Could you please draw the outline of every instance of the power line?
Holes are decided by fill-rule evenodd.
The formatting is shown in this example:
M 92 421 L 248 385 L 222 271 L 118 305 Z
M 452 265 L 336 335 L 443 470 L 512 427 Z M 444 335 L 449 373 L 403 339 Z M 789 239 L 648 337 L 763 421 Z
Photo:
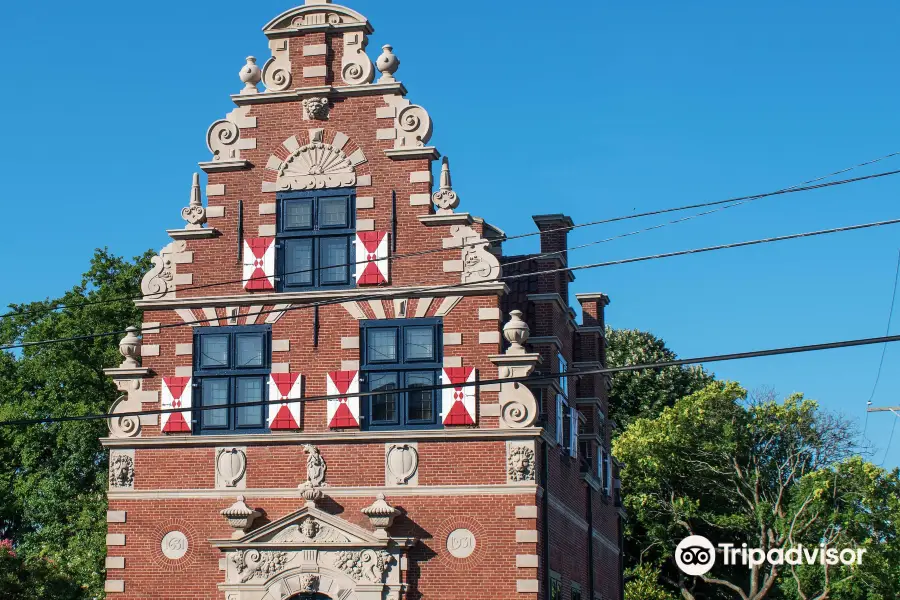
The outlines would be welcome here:
M 497 281 L 505 281 L 546 274 L 551 274 L 612 266 L 743 247 L 877 227 L 900 223 L 900 219 L 890 220 L 781 236 L 666 253 L 569 267 L 563 267 L 498 277 Z M 266 311 L 260 311 L 257 316 L 269 314 L 280 313 L 348 302 L 378 299 L 405 298 L 412 296 L 439 291 L 455 291 L 466 287 L 484 285 L 483 281 L 463 282 L 465 283 L 421 287 L 369 296 L 356 296 L 348 295 L 328 300 Z M 46 345 L 72 341 L 80 341 L 102 337 L 125 335 L 128 331 L 115 331 L 28 342 L 0 346 L 0 350 L 8 350 Z M 217 322 L 222 319 L 217 317 L 179 323 L 158 325 L 155 330 Z M 543 255 L 536 255 L 523 260 L 539 258 Z M 557 254 L 557 251 L 546 254 Z
M 889 335 L 894 311 L 898 284 L 900 281 L 900 252 L 898 252 L 898 257 L 889 315 L 885 335 Z M 873 388 L 867 403 L 867 407 L 871 406 L 875 394 L 879 383 L 882 372 L 887 349 L 887 345 L 884 345 L 881 356 Z M 869 412 L 866 413 L 863 436 L 866 434 L 868 421 Z
M 900 170 L 886 172 L 855 178 L 807 186 L 805 184 L 814 182 L 900 155 L 899 153 L 894 153 L 817 178 L 792 187 L 755 195 L 664 209 L 622 216 L 547 230 L 503 237 L 488 242 L 494 244 L 549 233 L 564 231 L 663 214 L 726 204 L 729 206 L 637 231 L 610 239 L 618 239 L 675 224 L 745 204 L 760 199 L 773 196 L 814 190 L 864 181 L 899 174 Z M 126 296 L 61 305 L 25 311 L 11 311 L 0 315 L 0 319 L 61 310 L 126 301 L 143 300 L 143 296 Z M 391 255 L 387 258 L 388 262 L 473 246 L 475 243 L 470 242 L 454 246 L 434 248 L 414 252 Z M 194 285 L 182 286 L 182 290 L 206 289 L 267 279 L 266 275 L 243 279 L 231 280 Z M 337 268 L 363 265 L 370 261 L 356 261 L 325 267 L 317 267 L 281 273 L 280 277 L 314 272 L 326 268 Z
M 781 347 L 772 349 L 742 352 L 672 360 L 660 362 L 581 370 L 549 374 L 540 374 L 504 379 L 483 380 L 470 383 L 435 385 L 396 389 L 387 391 L 370 391 L 351 394 L 317 396 L 288 401 L 287 403 L 333 400 L 351 397 L 364 397 L 411 392 L 420 392 L 508 383 L 529 383 L 557 380 L 564 377 L 577 377 L 591 375 L 599 375 L 709 363 L 812 352 L 896 342 L 900 341 L 900 335 L 866 338 L 799 346 Z M 0 427 L 57 423 L 168 414 L 180 412 L 201 412 L 211 410 L 221 410 L 223 405 L 196 406 L 195 407 L 128 412 L 11 420 L 0 422 Z M 242 408 L 283 404 L 287 402 L 278 400 L 241 403 Z
M 900 417 L 897 417 L 894 421 L 892 427 L 891 432 L 887 446 L 885 452 L 885 454 L 879 466 L 883 466 L 886 460 L 888 455 L 894 438 L 894 434 L 896 429 L 897 421 L 900 420 Z

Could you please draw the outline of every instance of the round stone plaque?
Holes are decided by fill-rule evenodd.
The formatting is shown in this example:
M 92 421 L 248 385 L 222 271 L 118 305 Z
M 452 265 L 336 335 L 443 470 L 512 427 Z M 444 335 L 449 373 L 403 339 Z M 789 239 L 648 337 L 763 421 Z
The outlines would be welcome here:
M 172 560 L 177 560 L 183 557 L 188 552 L 188 540 L 185 534 L 179 531 L 173 531 L 166 534 L 163 538 L 161 544 L 161 548 L 163 555 Z
M 456 529 L 449 534 L 447 540 L 447 548 L 452 556 L 462 559 L 471 556 L 475 550 L 476 546 L 476 539 L 473 533 L 467 529 Z

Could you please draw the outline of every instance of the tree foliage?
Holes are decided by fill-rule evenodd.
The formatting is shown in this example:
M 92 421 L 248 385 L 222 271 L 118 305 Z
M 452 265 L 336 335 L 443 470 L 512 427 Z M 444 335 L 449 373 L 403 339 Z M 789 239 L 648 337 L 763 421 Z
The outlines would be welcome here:
M 679 399 L 702 389 L 714 379 L 700 367 L 669 367 L 661 369 L 621 372 L 613 375 L 610 396 L 610 418 L 616 422 L 620 431 L 624 430 L 636 419 L 657 416 L 664 408 L 672 406 Z M 662 340 L 649 333 L 637 330 L 621 330 L 606 328 L 608 367 L 655 363 L 674 360 L 678 357 Z
M 747 401 L 746 392 L 734 383 L 716 382 L 664 409 L 657 418 L 636 419 L 615 441 L 614 453 L 625 465 L 622 474 L 624 503 L 630 516 L 627 538 L 632 562 L 662 564 L 658 580 L 687 600 L 698 598 L 739 598 L 743 600 L 789 597 L 805 600 L 839 598 L 875 600 L 900 594 L 900 578 L 883 584 L 891 595 L 844 595 L 843 590 L 858 589 L 884 565 L 893 564 L 896 571 L 900 517 L 897 507 L 898 478 L 854 456 L 855 432 L 845 420 L 821 411 L 816 403 L 796 393 L 781 403 L 770 397 Z M 721 555 L 711 573 L 699 578 L 683 575 L 674 564 L 673 552 L 680 540 L 689 535 L 703 535 L 715 543 L 730 543 L 764 549 L 787 549 L 801 542 L 816 548 L 821 540 L 835 547 L 866 547 L 866 568 L 833 567 L 830 573 L 819 567 L 790 570 L 788 566 L 729 567 L 722 564 Z
M 15 554 L 0 560 L 0 587 L 13 580 L 31 581 L 30 590 L 42 590 L 40 598 L 94 598 L 102 595 L 106 523 L 107 455 L 97 440 L 107 434 L 106 422 L 98 420 L 0 429 L 0 537 L 11 541 Z M 17 352 L 0 352 L 0 420 L 105 412 L 117 396 L 116 388 L 102 370 L 120 363 L 119 335 L 29 347 Z M 148 269 L 151 252 L 129 261 L 98 249 L 80 282 L 59 298 L 11 306 L 11 315 L 0 320 L 0 344 L 4 345 L 112 331 L 140 324 L 140 313 L 131 301 L 101 302 L 139 296 L 141 273 Z M 53 310 L 63 304 L 70 308 Z M 31 596 L 12 594 L 19 599 Z

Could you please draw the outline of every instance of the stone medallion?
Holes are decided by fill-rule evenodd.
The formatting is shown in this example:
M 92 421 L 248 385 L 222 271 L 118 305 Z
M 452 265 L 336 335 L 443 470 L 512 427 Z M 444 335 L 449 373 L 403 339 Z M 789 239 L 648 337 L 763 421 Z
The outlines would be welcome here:
M 168 533 L 162 538 L 161 545 L 162 552 L 165 557 L 171 560 L 178 560 L 185 556 L 188 550 L 188 540 L 185 534 L 180 531 L 173 531 Z
M 476 546 L 476 539 L 474 534 L 469 529 L 456 529 L 449 534 L 446 543 L 447 549 L 453 557 L 462 559 L 467 558 L 474 553 Z

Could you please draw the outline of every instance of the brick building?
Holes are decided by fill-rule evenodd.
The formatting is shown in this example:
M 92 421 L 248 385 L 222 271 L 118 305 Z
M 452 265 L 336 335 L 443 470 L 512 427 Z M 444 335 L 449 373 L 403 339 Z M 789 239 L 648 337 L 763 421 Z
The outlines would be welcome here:
M 621 597 L 621 511 L 609 440 L 606 381 L 602 376 L 562 377 L 523 384 L 496 380 L 590 368 L 604 364 L 604 310 L 609 300 L 602 294 L 579 295 L 583 324 L 569 306 L 570 272 L 541 273 L 566 264 L 566 227 L 572 220 L 562 215 L 537 215 L 541 247 L 535 255 L 503 257 L 501 230 L 460 209 L 446 160 L 438 169 L 429 113 L 409 100 L 390 45 L 373 64 L 365 52 L 372 26 L 363 15 L 325 0 L 310 0 L 264 26 L 272 56 L 261 66 L 248 57 L 231 112 L 208 128 L 206 206 L 196 175 L 181 227 L 167 232 L 171 239 L 142 281 L 144 324 L 121 342 L 124 363 L 107 371 L 121 391 L 104 445 L 110 449 L 107 590 L 110 598 L 265 600 L 298 599 L 617 599 Z M 162 409 L 176 411 L 132 417 L 124 413 Z

